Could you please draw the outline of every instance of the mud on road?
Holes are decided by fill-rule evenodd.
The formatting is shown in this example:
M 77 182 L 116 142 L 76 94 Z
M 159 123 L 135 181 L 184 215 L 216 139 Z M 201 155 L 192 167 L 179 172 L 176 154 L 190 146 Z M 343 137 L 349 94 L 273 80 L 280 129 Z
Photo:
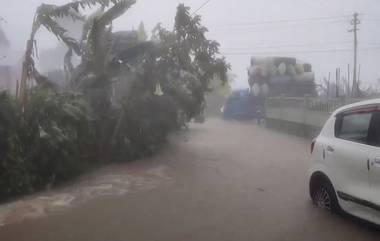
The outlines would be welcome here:
M 73 184 L 61 189 L 38 194 L 20 201 L 0 206 L 0 240 L 34 241 L 109 240 L 166 240 L 219 240 L 287 240 L 336 241 L 379 240 L 380 233 L 367 225 L 362 224 L 352 219 L 335 216 L 320 211 L 311 204 L 307 191 L 307 169 L 310 161 L 308 140 L 258 127 L 250 122 L 229 122 L 211 118 L 203 125 L 193 124 L 189 131 L 172 137 L 169 145 L 157 156 L 127 164 L 110 166 L 83 177 Z

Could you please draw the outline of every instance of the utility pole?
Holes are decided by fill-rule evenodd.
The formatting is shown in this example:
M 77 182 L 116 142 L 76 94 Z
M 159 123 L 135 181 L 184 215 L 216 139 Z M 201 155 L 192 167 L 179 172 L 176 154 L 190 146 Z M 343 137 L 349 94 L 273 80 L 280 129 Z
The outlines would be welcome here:
M 359 64 L 359 67 L 357 81 L 357 95 L 360 95 L 360 89 L 361 75 L 361 64 Z
M 334 97 L 339 98 L 339 89 L 340 81 L 339 83 L 340 73 L 340 68 L 337 68 L 336 71 L 336 84 L 335 88 L 336 94 L 335 94 L 336 96 Z
M 355 98 L 358 93 L 357 73 L 357 61 L 358 43 L 357 32 L 359 31 L 358 26 L 359 24 L 360 26 L 361 22 L 358 18 L 359 13 L 354 13 L 353 18 L 351 21 L 351 24 L 353 27 L 354 28 L 348 31 L 354 33 L 354 58 L 353 75 L 353 79 L 352 94 Z
M 327 99 L 329 99 L 330 95 L 330 83 L 331 75 L 330 71 L 328 75 L 327 86 Z
M 346 73 L 348 74 L 347 77 L 347 91 L 346 96 L 349 97 L 350 97 L 350 91 L 351 93 L 350 88 L 351 90 L 350 83 L 350 64 L 348 64 L 347 69 L 348 72 Z

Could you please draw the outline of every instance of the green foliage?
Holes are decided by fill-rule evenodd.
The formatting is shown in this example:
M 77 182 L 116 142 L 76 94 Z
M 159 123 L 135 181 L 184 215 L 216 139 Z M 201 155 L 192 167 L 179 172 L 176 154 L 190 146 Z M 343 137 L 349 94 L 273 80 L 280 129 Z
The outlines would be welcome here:
M 1 135 L 0 144 L 0 199 L 8 197 L 12 195 L 18 195 L 27 192 L 31 187 L 33 176 L 29 173 L 23 150 L 23 144 L 19 134 L 19 127 L 21 123 L 20 119 L 21 117 L 21 109 L 16 101 L 5 93 L 0 93 L 0 137 Z
M 152 38 L 160 43 L 161 53 L 157 62 L 158 75 L 161 83 L 163 83 L 164 89 L 178 98 L 181 107 L 187 115 L 189 119 L 198 115 L 203 111 L 205 99 L 205 93 L 212 91 L 209 87 L 211 79 L 218 77 L 223 83 L 227 81 L 227 73 L 229 66 L 219 54 L 219 45 L 216 41 L 208 40 L 205 35 L 208 29 L 201 25 L 201 16 L 191 16 L 189 12 L 190 9 L 182 4 L 177 7 L 174 30 L 170 31 L 163 29 L 159 24 L 154 31 Z
M 39 186 L 59 180 L 64 180 L 80 171 L 80 165 L 78 163 L 85 161 L 81 149 L 85 149 L 89 138 L 91 139 L 91 133 L 89 127 L 84 101 L 81 96 L 71 93 L 57 94 L 49 91 L 36 89 L 29 100 L 28 104 L 25 108 L 23 116 L 25 125 L 20 128 L 22 130 L 21 135 L 25 143 L 31 143 L 25 155 L 29 157 L 28 161 L 33 163 L 33 171 L 36 175 L 36 185 Z
M 143 22 L 142 21 L 139 25 L 138 30 L 138 37 L 139 41 L 143 42 L 148 40 L 148 37 L 146 32 L 145 27 Z
M 147 92 L 143 93 L 135 94 L 123 103 L 123 116 L 121 121 L 122 123 L 117 133 L 113 147 L 113 156 L 114 160 L 124 161 L 131 159 L 139 158 L 143 156 L 152 154 L 156 152 L 166 140 L 167 134 L 172 130 L 177 128 L 177 111 L 170 97 L 166 96 L 159 97 Z
M 41 188 L 47 184 L 65 180 L 81 172 L 90 158 L 83 153 L 89 153 L 90 148 L 94 148 L 88 140 L 93 140 L 87 118 L 83 100 L 80 96 L 70 93 L 60 94 L 36 88 L 31 95 L 28 104 L 23 111 L 18 103 L 10 97 L 4 94 L 0 96 L 1 102 L 0 111 L 1 139 L 0 146 L 2 155 L 0 169 L 0 199 L 6 198 L 13 195 L 17 195 Z
M 205 105 L 205 95 L 211 91 L 210 82 L 216 79 L 226 81 L 226 74 L 229 67 L 219 52 L 219 44 L 206 38 L 207 29 L 201 25 L 201 17 L 191 16 L 187 7 L 179 4 L 175 21 L 174 29 L 170 31 L 158 26 L 153 33 L 152 41 L 147 41 L 142 32 L 142 24 L 139 31 L 112 33 L 111 23 L 135 3 L 135 0 L 80 0 L 60 6 L 42 4 L 38 9 L 25 56 L 23 68 L 23 80 L 34 78 L 39 86 L 26 92 L 27 85 L 25 81 L 21 81 L 21 98 L 16 100 L 4 94 L 0 94 L 0 199 L 22 194 L 65 180 L 80 173 L 96 162 L 117 161 L 125 161 L 155 153 L 165 143 L 168 133 L 185 125 L 193 118 L 202 113 Z M 65 71 L 71 75 L 71 92 L 53 91 L 49 80 L 35 69 L 33 58 L 34 36 L 40 26 L 44 26 L 66 44 L 70 48 L 65 57 Z M 61 17 L 70 17 L 76 20 L 85 21 L 82 39 L 78 41 L 66 35 L 66 31 L 54 20 Z M 80 9 L 100 5 L 98 11 L 86 18 L 80 14 Z M 73 52 L 81 57 L 81 63 L 75 67 L 70 63 Z M 117 82 L 122 82 L 124 88 L 118 88 Z

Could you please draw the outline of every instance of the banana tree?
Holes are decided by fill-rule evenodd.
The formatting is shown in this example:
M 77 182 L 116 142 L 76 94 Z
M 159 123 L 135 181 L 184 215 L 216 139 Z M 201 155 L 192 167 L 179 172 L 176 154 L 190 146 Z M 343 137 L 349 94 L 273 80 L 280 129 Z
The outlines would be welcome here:
M 24 105 L 26 104 L 29 82 L 35 81 L 37 85 L 42 86 L 53 87 L 52 83 L 45 77 L 39 73 L 35 66 L 34 58 L 37 54 L 37 44 L 35 38 L 38 31 L 41 27 L 45 27 L 48 31 L 52 33 L 61 41 L 65 43 L 68 49 L 65 59 L 65 68 L 69 73 L 73 72 L 73 67 L 71 63 L 71 55 L 74 53 L 82 58 L 82 63 L 87 66 L 81 72 L 88 72 L 89 69 L 97 75 L 101 75 L 103 71 L 104 61 L 104 57 L 106 53 L 102 47 L 102 41 L 110 31 L 109 26 L 113 20 L 123 14 L 129 7 L 135 3 L 135 0 L 79 0 L 60 6 L 49 4 L 43 4 L 37 8 L 33 21 L 31 34 L 27 43 L 23 65 L 22 74 L 20 85 L 19 97 Z M 91 7 L 100 7 L 96 15 L 87 20 L 83 38 L 79 41 L 67 35 L 67 30 L 58 24 L 57 19 L 65 17 L 69 17 L 76 21 L 86 21 L 80 12 Z M 76 83 L 80 82 L 78 77 Z
M 113 68 L 115 62 L 118 58 L 130 56 L 130 52 L 136 50 L 137 44 L 132 46 L 131 50 L 121 51 L 120 56 L 114 52 L 118 50 L 113 47 L 113 41 L 112 22 L 121 15 L 137 1 L 135 0 L 79 0 L 61 6 L 46 4 L 42 4 L 37 10 L 34 19 L 30 36 L 27 45 L 22 73 L 19 96 L 24 107 L 27 103 L 28 99 L 28 81 L 31 82 L 35 81 L 38 86 L 53 89 L 55 87 L 50 80 L 38 72 L 35 66 L 34 58 L 37 54 L 37 48 L 35 37 L 38 31 L 42 26 L 53 34 L 67 46 L 68 50 L 64 59 L 64 68 L 69 77 L 71 85 L 71 89 L 83 93 L 87 98 L 89 106 L 90 115 L 94 121 L 95 129 L 98 133 L 99 147 L 100 152 L 106 153 L 109 145 L 109 133 L 113 133 L 113 128 L 112 124 L 113 120 L 110 93 L 111 85 L 116 73 Z M 69 36 L 67 30 L 58 24 L 58 19 L 65 17 L 69 17 L 76 21 L 83 21 L 83 33 L 81 39 L 76 39 Z M 81 58 L 81 63 L 75 68 L 71 62 L 73 53 Z M 81 11 L 94 7 L 98 8 L 91 16 L 83 16 Z

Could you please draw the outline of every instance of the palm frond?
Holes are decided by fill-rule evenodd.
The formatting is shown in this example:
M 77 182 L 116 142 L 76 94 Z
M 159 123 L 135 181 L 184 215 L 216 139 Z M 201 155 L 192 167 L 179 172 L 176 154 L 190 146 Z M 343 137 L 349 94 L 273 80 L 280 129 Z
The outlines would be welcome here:
M 110 3 L 114 3 L 114 4 L 118 2 L 120 0 L 114 1 L 116 0 L 78 0 L 73 2 L 74 3 L 79 3 L 79 4 L 82 8 L 86 8 L 86 4 L 88 8 L 89 7 L 90 7 L 98 4 L 105 7 L 109 6 Z
M 77 10 L 70 5 L 67 4 L 62 6 L 59 6 L 51 4 L 41 4 L 38 8 L 37 13 L 38 11 L 38 14 L 48 15 L 52 18 L 58 18 L 71 17 L 74 21 L 77 20 L 83 20 L 83 16 L 80 15 L 78 10 Z
M 99 24 L 104 25 L 104 26 L 109 24 L 115 19 L 119 17 L 126 12 L 126 10 L 130 8 L 132 5 L 136 3 L 136 0 L 121 0 L 117 1 L 114 1 L 114 6 L 113 6 L 105 12 L 99 20 Z
M 75 39 L 66 35 L 67 30 L 59 25 L 59 24 L 52 19 L 49 15 L 43 13 L 38 15 L 38 20 L 40 24 L 44 26 L 47 30 L 53 33 L 58 39 L 59 40 L 63 41 L 69 48 L 72 48 L 77 55 L 80 55 L 81 51 L 81 49 L 79 45 Z
M 104 57 L 105 51 L 102 47 L 103 39 L 106 28 L 103 25 L 103 28 L 99 26 L 98 22 L 98 18 L 96 15 L 91 21 L 91 26 L 89 30 L 88 31 L 86 48 L 84 53 L 84 57 L 86 60 L 90 60 L 90 61 L 95 68 L 94 70 L 101 66 L 104 61 Z
M 81 40 L 82 44 L 88 40 L 92 29 L 93 29 L 94 23 L 94 19 L 98 17 L 102 14 L 104 10 L 102 9 L 98 9 L 98 10 L 89 16 L 84 23 Z
M 79 11 L 71 7 L 61 6 L 60 7 L 56 7 L 53 11 L 51 11 L 49 15 L 52 17 L 56 18 L 60 18 L 69 17 L 74 21 L 78 20 L 80 21 L 84 21 L 85 19 L 85 17 L 80 14 Z
M 61 6 L 59 6 L 51 5 L 55 7 L 51 10 L 49 14 L 52 17 L 71 17 L 76 20 L 79 18 L 79 19 L 84 20 L 83 16 L 79 15 L 80 9 L 81 8 L 84 10 L 88 8 L 95 7 L 93 6 L 99 5 L 103 7 L 108 7 L 111 3 L 115 4 L 120 0 L 77 0 Z
M 76 0 L 61 6 L 51 5 L 55 8 L 50 10 L 50 16 L 58 17 L 69 16 L 72 14 L 72 11 L 79 13 L 80 12 L 80 8 L 84 10 L 88 8 L 95 7 L 93 6 L 99 5 L 103 7 L 108 7 L 111 2 L 115 4 L 113 0 Z
M 103 7 L 108 7 L 110 3 L 118 4 L 119 0 L 78 0 L 76 1 L 70 2 L 70 3 L 59 6 L 52 4 L 43 4 L 40 6 L 38 11 L 42 14 L 44 14 L 48 15 L 52 18 L 57 18 L 70 17 L 74 20 L 84 20 L 84 18 L 80 13 L 80 7 L 84 10 L 88 8 L 95 7 L 93 6 L 99 5 Z
M 112 21 L 120 16 L 130 7 L 137 1 L 135 0 L 121 0 L 117 1 L 115 0 L 113 6 L 105 12 L 103 13 L 98 12 L 92 19 L 91 26 L 88 31 L 87 38 L 87 55 L 90 56 L 93 61 L 93 64 L 96 70 L 97 69 L 106 65 L 107 58 L 106 56 L 108 52 L 110 44 L 110 34 L 111 30 L 106 26 L 112 23 Z
M 71 80 L 71 77 L 74 71 L 74 67 L 71 61 L 72 55 L 73 55 L 73 51 L 70 47 L 69 49 L 65 55 L 64 58 L 64 69 L 66 76 L 67 80 Z

